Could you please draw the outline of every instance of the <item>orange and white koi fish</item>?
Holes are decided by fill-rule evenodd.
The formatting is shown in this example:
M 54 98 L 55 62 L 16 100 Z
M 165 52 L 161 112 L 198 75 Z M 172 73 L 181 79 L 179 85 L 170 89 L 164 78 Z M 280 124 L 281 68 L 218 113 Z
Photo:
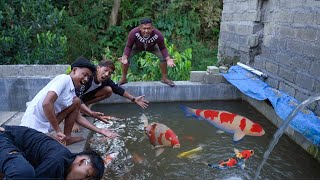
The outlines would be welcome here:
M 190 116 L 205 120 L 213 125 L 218 128 L 229 133 L 234 134 L 233 139 L 233 141 L 238 141 L 242 139 L 245 135 L 254 136 L 261 136 L 265 134 L 265 132 L 261 125 L 253 122 L 249 119 L 240 115 L 235 114 L 227 111 L 213 110 L 209 110 L 193 109 L 188 107 L 182 106 L 181 107 L 184 112 L 186 116 Z
M 160 123 L 154 123 L 148 124 L 148 122 L 147 117 L 143 114 L 141 117 L 141 118 L 144 123 L 144 131 L 146 135 L 149 139 L 150 143 L 156 148 L 156 156 L 158 156 L 164 151 L 164 147 L 180 148 L 180 143 L 177 135 L 169 128 L 165 125 Z
M 227 169 L 233 167 L 240 167 L 243 171 L 245 167 L 245 163 L 247 159 L 251 157 L 254 153 L 254 151 L 252 150 L 244 150 L 240 152 L 239 150 L 235 149 L 234 150 L 235 154 L 234 156 L 227 159 L 218 163 L 219 164 L 212 164 L 204 162 L 204 164 L 208 165 L 210 167 L 222 170 Z
M 117 157 L 119 153 L 118 152 L 114 152 L 109 154 L 104 158 L 104 162 L 105 166 L 107 166 L 111 164 L 113 160 Z

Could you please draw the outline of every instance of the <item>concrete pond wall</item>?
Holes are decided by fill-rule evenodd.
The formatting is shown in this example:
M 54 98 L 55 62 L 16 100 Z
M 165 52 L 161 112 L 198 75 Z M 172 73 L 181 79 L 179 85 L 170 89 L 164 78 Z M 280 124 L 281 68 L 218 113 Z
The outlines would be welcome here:
M 195 71 L 191 73 L 190 81 L 176 81 L 176 86 L 172 88 L 157 81 L 147 82 L 130 82 L 122 87 L 124 88 L 134 95 L 145 95 L 147 99 L 151 102 L 187 101 L 208 100 L 245 100 L 270 120 L 274 124 L 279 127 L 282 121 L 276 114 L 271 106 L 267 103 L 263 101 L 257 101 L 243 94 L 235 87 L 225 80 L 221 74 L 209 74 L 205 71 Z M 68 66 L 69 65 L 37 65 L 28 66 L 24 65 L 2 65 L 0 68 L 0 91 L 2 92 L 0 96 L 0 111 L 18 111 L 23 112 L 26 108 L 26 102 L 30 101 L 54 76 L 64 73 Z M 286 131 L 287 135 L 312 155 L 320 162 L 319 146 L 313 144 L 298 132 L 289 127 Z M 115 94 L 106 100 L 99 102 L 100 103 L 131 103 L 130 101 Z M 19 113 L 20 117 L 24 113 Z

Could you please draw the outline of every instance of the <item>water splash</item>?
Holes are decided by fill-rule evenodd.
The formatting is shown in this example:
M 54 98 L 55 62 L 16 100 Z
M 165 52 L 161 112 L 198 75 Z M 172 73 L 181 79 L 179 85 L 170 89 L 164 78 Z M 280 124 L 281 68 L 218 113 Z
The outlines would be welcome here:
M 309 97 L 308 99 L 304 101 L 300 104 L 294 109 L 291 112 L 287 117 L 283 123 L 278 129 L 274 135 L 273 139 L 270 144 L 268 149 L 264 154 L 263 159 L 258 168 L 256 172 L 254 180 L 256 180 L 259 178 L 260 172 L 263 166 L 266 162 L 269 156 L 272 151 L 287 127 L 291 121 L 296 115 L 299 111 L 304 109 L 305 107 L 313 102 L 320 100 L 320 94 L 317 94 L 317 95 Z

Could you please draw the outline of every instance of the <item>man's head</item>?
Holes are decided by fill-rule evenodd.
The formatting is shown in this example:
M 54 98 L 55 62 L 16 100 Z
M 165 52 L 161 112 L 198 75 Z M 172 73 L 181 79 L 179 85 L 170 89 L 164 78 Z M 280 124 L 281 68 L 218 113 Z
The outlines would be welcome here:
M 70 75 L 76 88 L 79 88 L 80 86 L 88 81 L 89 76 L 91 76 L 94 71 L 95 73 L 96 67 L 92 64 L 91 64 L 89 60 L 83 57 L 79 57 L 75 62 L 71 64 L 71 71 Z
M 103 175 L 105 167 L 104 164 L 103 159 L 96 152 L 92 151 L 85 151 L 78 154 L 75 159 L 72 163 L 70 169 L 69 167 L 68 173 L 66 178 L 67 180 L 86 179 L 101 179 Z
M 99 82 L 102 82 L 110 78 L 113 73 L 115 69 L 115 67 L 114 63 L 110 60 L 102 60 L 99 64 L 97 68 L 96 76 L 96 80 Z
M 143 18 L 145 19 L 141 19 L 139 29 L 140 27 L 140 31 L 143 37 L 148 38 L 151 34 L 153 30 L 152 20 L 148 18 Z

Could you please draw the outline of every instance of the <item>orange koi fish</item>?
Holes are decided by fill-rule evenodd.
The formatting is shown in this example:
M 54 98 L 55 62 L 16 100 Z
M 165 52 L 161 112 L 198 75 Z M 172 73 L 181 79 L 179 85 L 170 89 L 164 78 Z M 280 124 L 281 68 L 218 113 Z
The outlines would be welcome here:
M 148 122 L 147 117 L 143 114 L 141 117 L 144 123 L 144 130 L 146 135 L 149 139 L 150 143 L 156 148 L 156 156 L 158 156 L 164 151 L 164 147 L 180 148 L 180 143 L 177 135 L 169 128 L 165 125 L 160 123 L 154 123 L 148 124 Z
M 103 159 L 104 161 L 105 166 L 107 166 L 111 164 L 113 160 L 117 157 L 119 153 L 118 152 L 114 152 L 109 154 Z
M 235 149 L 234 148 L 235 154 L 234 156 L 227 159 L 218 163 L 219 164 L 212 164 L 204 162 L 204 163 L 210 167 L 222 170 L 227 169 L 233 167 L 240 167 L 243 171 L 245 167 L 245 163 L 247 159 L 251 157 L 254 153 L 254 151 L 252 150 L 244 150 L 240 152 L 239 150 Z
M 238 141 L 242 139 L 245 135 L 254 136 L 261 136 L 265 134 L 265 132 L 261 125 L 253 122 L 249 119 L 240 115 L 235 114 L 227 111 L 211 110 L 192 109 L 192 108 L 181 106 L 181 107 L 184 112 L 186 116 L 190 116 L 195 117 L 199 119 L 203 119 L 220 129 L 229 133 L 234 134 L 233 139 L 233 141 Z
M 132 154 L 132 158 L 134 162 L 134 163 L 138 164 L 142 164 L 144 161 L 144 157 L 143 156 L 136 153 L 134 153 Z

